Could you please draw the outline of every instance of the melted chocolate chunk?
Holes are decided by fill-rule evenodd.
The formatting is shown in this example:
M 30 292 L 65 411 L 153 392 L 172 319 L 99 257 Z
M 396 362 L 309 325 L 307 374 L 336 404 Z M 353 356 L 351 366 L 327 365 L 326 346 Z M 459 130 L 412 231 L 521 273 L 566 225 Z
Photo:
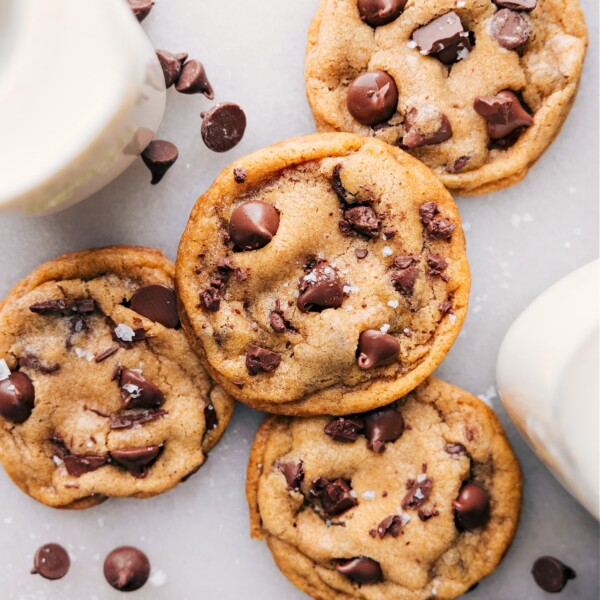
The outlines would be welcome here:
M 491 34 L 501 46 L 509 50 L 514 50 L 525 44 L 528 40 L 532 32 L 532 28 L 527 18 L 520 13 L 507 9 L 502 9 L 492 16 L 489 23 L 489 30 Z
M 429 275 L 436 277 L 440 277 L 447 281 L 447 276 L 443 273 L 447 267 L 447 263 L 445 259 L 439 255 L 433 253 L 429 253 L 426 257 L 426 262 L 428 266 L 428 271 Z
M 75 299 L 74 303 L 71 309 L 74 312 L 81 315 L 88 315 L 93 313 L 96 309 L 96 303 L 94 299 L 90 297 Z
M 398 90 L 394 79 L 384 71 L 376 70 L 361 74 L 351 83 L 348 89 L 346 102 L 348 110 L 354 119 L 364 125 L 371 126 L 386 121 L 393 116 L 397 109 L 398 99 Z
M 33 383 L 29 377 L 24 373 L 16 371 L 12 373 L 5 379 L 0 381 L 0 416 L 5 419 L 14 423 L 20 424 L 27 420 L 30 416 L 33 410 L 35 401 L 35 391 Z
M 452 503 L 455 513 L 455 519 L 458 529 L 470 531 L 484 526 L 488 523 L 490 516 L 490 499 L 488 493 L 475 483 L 467 482 L 463 484 L 456 500 Z
M 513 10 L 520 11 L 530 11 L 536 8 L 537 0 L 492 0 L 497 6 Z
M 424 146 L 435 145 L 439 144 L 451 138 L 453 133 L 451 125 L 446 115 L 442 113 L 439 114 L 440 125 L 437 131 L 426 133 L 421 130 L 421 120 L 418 108 L 412 108 L 406 116 L 404 124 L 405 130 L 405 134 L 402 140 L 402 146 L 412 149 Z
M 60 314 L 67 309 L 65 300 L 61 299 L 55 299 L 40 302 L 30 305 L 29 310 L 34 313 L 45 316 L 47 315 Z
M 368 370 L 377 367 L 393 363 L 397 360 L 400 350 L 400 346 L 396 339 L 391 335 L 377 330 L 367 330 L 360 333 L 357 352 L 357 364 L 360 370 Z
M 364 423 L 362 419 L 356 415 L 352 417 L 338 417 L 329 422 L 324 428 L 324 432 L 335 441 L 344 442 L 355 442 L 364 428 Z
M 431 239 L 442 240 L 450 240 L 456 225 L 445 218 L 440 213 L 436 202 L 428 202 L 420 206 L 420 219 L 425 228 L 426 232 Z
M 63 461 L 68 474 L 72 476 L 78 477 L 86 473 L 94 471 L 106 464 L 108 459 L 106 457 L 95 455 L 90 455 L 68 454 L 63 457 Z
M 518 135 L 527 128 L 532 126 L 534 122 L 532 117 L 525 109 L 514 92 L 507 90 L 503 90 L 495 96 L 486 97 L 482 96 L 476 97 L 474 103 L 474 110 L 487 121 L 487 131 L 491 139 L 496 141 L 510 138 L 510 142 L 514 143 L 510 137 L 512 133 Z
M 248 372 L 252 375 L 256 375 L 259 373 L 264 372 L 268 373 L 273 371 L 278 367 L 281 362 L 281 354 L 262 347 L 255 344 L 251 344 L 247 347 L 246 356 L 246 365 Z
M 300 281 L 299 296 L 297 302 L 299 309 L 303 312 L 318 312 L 327 308 L 337 308 L 341 306 L 344 297 L 343 286 L 336 269 L 328 262 L 323 260 L 316 264 Z
M 209 401 L 206 405 L 204 410 L 205 424 L 205 432 L 212 431 L 218 427 L 218 416 L 213 404 Z
M 147 17 L 151 10 L 154 5 L 154 1 L 150 0 L 128 0 L 129 5 L 133 13 L 136 18 L 140 23 Z
M 300 490 L 300 486 L 304 478 L 303 462 L 301 460 L 296 463 L 277 463 L 277 467 L 283 474 L 286 480 L 289 491 L 296 491 Z
M 310 495 L 320 500 L 324 512 L 330 517 L 339 515 L 358 505 L 357 501 L 348 482 L 340 478 L 333 480 L 322 478 L 317 478 L 312 483 L 310 490 Z
M 426 502 L 430 495 L 434 481 L 428 477 L 421 481 L 414 481 L 410 480 L 406 484 L 411 483 L 408 492 L 402 501 L 402 509 L 416 509 L 421 507 Z
M 355 254 L 358 260 L 361 260 L 365 258 L 368 254 L 368 249 L 364 248 L 358 248 L 356 249 L 355 250 Z
M 234 180 L 235 182 L 240 184 L 244 183 L 247 179 L 248 175 L 246 169 L 242 168 L 234 168 L 233 171 Z
M 127 470 L 136 478 L 144 478 L 147 474 L 147 469 L 155 460 L 158 456 L 162 448 L 158 445 L 154 445 L 145 447 L 126 449 L 115 450 L 110 453 L 111 459 Z
M 176 328 L 179 324 L 175 291 L 171 288 L 167 286 L 159 284 L 153 284 L 144 286 L 136 290 L 131 298 L 130 305 L 131 310 L 141 315 L 154 322 L 158 322 L 165 327 L 170 328 Z
M 435 509 L 428 510 L 420 509 L 418 511 L 418 516 L 420 520 L 424 522 L 427 521 L 432 518 L 435 517 L 439 516 L 439 511 Z
M 339 223 L 340 231 L 345 235 L 350 235 L 353 231 L 368 238 L 374 239 L 379 237 L 380 220 L 372 207 L 364 205 L 348 207 L 343 210 L 343 216 Z
M 447 171 L 454 174 L 462 171 L 471 160 L 472 156 L 462 156 L 457 159 L 447 166 Z
M 336 570 L 343 575 L 352 580 L 360 584 L 371 584 L 381 581 L 383 577 L 382 571 L 379 563 L 371 558 L 365 557 L 360 557 L 347 560 L 339 561 L 336 565 Z
M 392 271 L 390 275 L 391 282 L 394 288 L 405 297 L 410 297 L 412 294 L 419 275 L 419 269 L 415 266 L 419 261 L 418 257 L 413 255 L 397 256 L 394 260 L 394 264 L 395 270 Z
M 122 369 L 120 376 L 120 380 L 121 396 L 123 400 L 125 409 L 140 408 L 146 408 L 151 409 L 160 407 L 165 402 L 165 397 L 158 387 L 135 370 L 129 369 Z
M 388 532 L 393 538 L 397 538 L 400 534 L 402 529 L 402 518 L 398 515 L 390 515 L 380 522 L 377 528 L 377 533 L 382 540 Z
M 451 455 L 462 455 L 467 453 L 465 446 L 459 443 L 447 443 L 444 448 L 445 452 Z
M 222 294 L 220 289 L 211 285 L 211 286 L 206 289 L 199 294 L 201 305 L 207 310 L 211 312 L 216 312 L 220 309 L 220 305 L 222 298 Z
M 142 587 L 148 579 L 150 574 L 150 564 L 146 555 L 138 549 L 130 546 L 122 546 L 109 553 L 105 560 L 103 570 L 106 581 L 115 589 L 124 592 L 129 592 L 134 591 Z
M 367 447 L 378 453 L 384 452 L 386 442 L 394 442 L 401 436 L 404 430 L 404 421 L 401 414 L 394 407 L 384 407 L 367 413 L 363 415 L 365 426 L 365 435 L 368 441 Z
M 69 570 L 70 566 L 70 559 L 68 553 L 62 546 L 52 543 L 42 545 L 37 551 L 34 558 L 34 566 L 31 571 L 31 574 L 38 574 L 49 580 L 58 580 L 65 576 Z
M 398 18 L 404 9 L 408 0 L 358 0 L 357 5 L 360 15 L 362 21 L 373 27 L 377 27 L 388 24 Z
M 111 430 L 127 429 L 137 425 L 142 425 L 154 421 L 167 415 L 168 411 L 160 409 L 158 410 L 148 410 L 135 414 L 127 414 L 111 417 L 110 426 Z
M 449 65 L 467 57 L 472 49 L 472 45 L 469 32 L 465 31 L 459 17 L 454 11 L 450 11 L 414 31 L 411 39 L 416 43 L 422 54 L 436 56 L 442 63 Z
M 259 249 L 269 244 L 278 231 L 280 219 L 279 213 L 272 204 L 256 200 L 252 200 L 239 205 L 231 214 L 228 230 L 229 235 L 234 244 L 235 251 L 246 251 Z
M 18 358 L 19 368 L 29 368 L 37 371 L 43 374 L 51 374 L 55 373 L 59 371 L 61 367 L 58 363 L 50 366 L 46 366 L 41 362 L 39 358 L 31 354 L 28 354 Z

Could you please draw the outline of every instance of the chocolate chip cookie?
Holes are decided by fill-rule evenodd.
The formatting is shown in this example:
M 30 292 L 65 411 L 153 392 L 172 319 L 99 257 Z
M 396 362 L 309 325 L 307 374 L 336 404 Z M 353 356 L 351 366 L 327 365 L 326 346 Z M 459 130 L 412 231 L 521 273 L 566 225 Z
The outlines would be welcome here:
M 211 381 L 190 348 L 179 325 L 174 288 L 174 266 L 157 249 L 117 246 L 69 254 L 42 265 L 15 287 L 0 308 L 0 460 L 13 482 L 35 499 L 52 507 L 83 508 L 97 504 L 107 497 L 146 497 L 165 492 L 197 470 L 223 433 L 233 411 L 233 400 Z
M 375 411 L 344 417 L 301 418 L 268 417 L 257 433 L 248 468 L 247 491 L 253 537 L 266 540 L 280 570 L 298 587 L 319 600 L 365 599 L 422 600 L 456 598 L 495 569 L 508 548 L 516 530 L 521 506 L 521 477 L 519 465 L 493 412 L 477 398 L 440 380 L 430 379 L 399 401 Z
M 310 28 L 305 72 L 308 98 L 319 131 L 347 131 L 372 136 L 403 148 L 432 168 L 449 190 L 458 194 L 473 195 L 499 190 L 520 181 L 556 137 L 574 101 L 587 45 L 587 31 L 583 15 L 577 0 L 323 0 Z
M 225 170 L 195 205 L 180 245 L 177 262 L 177 282 L 183 327 L 210 374 L 236 399 L 269 412 L 292 415 L 347 414 L 384 405 L 417 386 L 433 371 L 446 354 L 459 331 L 466 313 L 470 278 L 459 214 L 451 196 L 425 166 L 399 149 L 372 138 L 348 134 L 320 134 L 289 140 L 247 156 Z

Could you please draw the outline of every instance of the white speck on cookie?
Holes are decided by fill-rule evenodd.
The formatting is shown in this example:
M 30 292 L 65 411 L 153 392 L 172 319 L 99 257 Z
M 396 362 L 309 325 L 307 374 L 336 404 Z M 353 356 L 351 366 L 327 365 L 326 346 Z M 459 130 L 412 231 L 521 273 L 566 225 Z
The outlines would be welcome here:
M 119 323 L 114 330 L 115 335 L 121 340 L 126 342 L 130 342 L 134 340 L 135 334 L 134 330 L 126 324 Z

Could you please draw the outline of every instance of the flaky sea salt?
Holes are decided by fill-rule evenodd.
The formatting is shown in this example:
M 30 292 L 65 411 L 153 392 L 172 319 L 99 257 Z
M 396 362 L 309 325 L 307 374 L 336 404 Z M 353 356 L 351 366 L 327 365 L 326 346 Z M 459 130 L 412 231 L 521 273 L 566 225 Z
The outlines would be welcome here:
M 396 300 L 391 300 L 387 302 L 387 304 L 388 306 L 394 309 L 397 309 L 399 305 L 399 302 Z
M 94 358 L 94 354 L 88 351 L 86 351 L 78 347 L 74 348 L 75 353 L 78 358 L 84 358 L 89 362 L 90 362 L 95 359 Z
M 121 324 L 116 325 L 118 326 L 114 330 L 115 335 L 121 340 L 126 342 L 130 342 L 134 340 L 135 334 L 134 330 L 126 324 Z
M 126 384 L 120 387 L 128 392 L 132 399 L 133 398 L 139 398 L 141 395 L 141 389 L 137 386 L 133 384 L 129 383 Z
M 390 329 L 390 324 L 384 324 L 380 329 L 381 332 L 383 333 L 387 333 Z
M 415 498 L 421 500 L 425 498 L 420 488 L 419 488 L 415 491 L 414 496 Z
M 362 494 L 362 498 L 366 500 L 374 500 L 376 495 L 376 492 L 373 490 L 367 490 Z
M 407 46 L 412 49 L 416 48 L 417 47 L 417 43 L 413 40 L 409 40 L 407 43 Z
M 427 477 L 426 474 L 419 474 L 416 479 L 418 483 L 421 483 L 426 480 Z
M 382 254 L 384 257 L 388 257 L 392 255 L 393 253 L 393 252 L 392 248 L 388 246 L 384 246 L 384 247 L 382 250 Z
M 349 493 L 351 497 L 356 498 L 357 498 L 357 495 L 355 491 L 353 490 L 352 489 Z
M 449 313 L 448 316 L 448 318 L 451 324 L 455 324 L 456 320 L 456 315 L 452 313 Z
M 6 360 L 2 359 L 0 359 L 0 382 L 9 378 L 11 374 L 11 372 L 6 362 Z

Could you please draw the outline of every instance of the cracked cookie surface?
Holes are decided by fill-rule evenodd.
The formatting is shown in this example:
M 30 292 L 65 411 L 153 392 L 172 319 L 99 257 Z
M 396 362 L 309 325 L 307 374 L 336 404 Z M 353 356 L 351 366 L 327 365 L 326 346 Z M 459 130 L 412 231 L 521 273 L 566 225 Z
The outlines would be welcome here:
M 166 491 L 196 471 L 222 435 L 233 412 L 233 399 L 213 384 L 187 342 L 178 322 L 174 284 L 174 266 L 159 251 L 140 247 L 117 246 L 65 255 L 42 265 L 14 288 L 0 309 L 0 458 L 9 476 L 26 493 L 50 507 L 83 508 L 96 504 L 108 497 L 148 497 Z
M 521 506 L 521 476 L 519 466 L 495 415 L 484 403 L 459 388 L 431 378 L 405 397 L 384 409 L 346 418 L 323 417 L 304 419 L 271 416 L 265 420 L 256 435 L 248 467 L 247 492 L 253 537 L 266 540 L 280 570 L 298 587 L 319 600 L 428 600 L 433 597 L 448 600 L 458 597 L 496 568 L 514 537 Z
M 284 141 L 241 159 L 224 171 L 195 205 L 180 245 L 177 262 L 177 282 L 183 327 L 210 374 L 236 399 L 269 412 L 294 415 L 347 414 L 384 405 L 415 387 L 433 371 L 446 354 L 460 330 L 467 308 L 470 279 L 459 213 L 451 197 L 427 168 L 404 152 L 377 140 L 349 134 L 320 134 Z
M 499 190 L 520 181 L 557 135 L 575 99 L 588 40 L 584 17 L 577 0 L 508 1 L 504 0 L 380 0 L 323 0 L 310 28 L 305 73 L 308 98 L 319 131 L 347 131 L 376 137 L 395 145 L 401 145 L 431 168 L 451 192 L 472 195 Z M 491 121 L 509 122 L 511 126 L 498 137 L 490 128 L 490 121 L 474 107 L 477 98 L 494 98 L 506 91 L 516 93 L 527 119 L 513 119 L 510 114 L 494 114 Z M 387 19 L 374 18 L 385 12 Z

